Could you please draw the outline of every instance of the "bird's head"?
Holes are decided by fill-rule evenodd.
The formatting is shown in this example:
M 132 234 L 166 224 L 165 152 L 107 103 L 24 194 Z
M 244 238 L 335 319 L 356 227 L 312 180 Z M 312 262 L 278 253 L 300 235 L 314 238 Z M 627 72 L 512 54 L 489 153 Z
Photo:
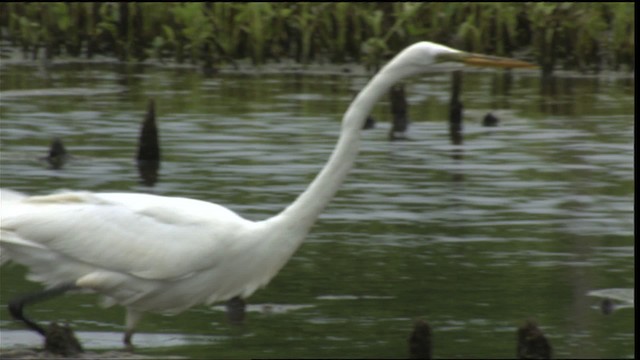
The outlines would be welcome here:
M 391 61 L 386 68 L 401 69 L 399 71 L 407 75 L 422 73 L 431 65 L 444 62 L 456 62 L 474 66 L 506 68 L 535 68 L 536 65 L 523 61 L 514 59 L 473 53 L 458 50 L 442 45 L 430 42 L 425 41 L 414 44 L 406 48 Z

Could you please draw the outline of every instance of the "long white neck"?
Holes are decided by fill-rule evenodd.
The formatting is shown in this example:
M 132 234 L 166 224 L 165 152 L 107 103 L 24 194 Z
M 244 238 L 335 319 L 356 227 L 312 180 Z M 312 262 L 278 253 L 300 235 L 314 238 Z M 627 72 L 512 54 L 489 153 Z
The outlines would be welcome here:
M 378 100 L 389 91 L 390 87 L 399 79 L 400 75 L 393 71 L 386 71 L 389 67 L 387 66 L 374 77 L 357 96 L 351 104 L 343 117 L 341 133 L 336 146 L 325 166 L 308 187 L 296 200 L 279 214 L 266 221 L 279 223 L 290 237 L 287 241 L 292 241 L 295 248 L 303 241 L 306 235 L 321 213 L 340 187 L 355 161 L 359 150 L 361 131 L 366 118 Z

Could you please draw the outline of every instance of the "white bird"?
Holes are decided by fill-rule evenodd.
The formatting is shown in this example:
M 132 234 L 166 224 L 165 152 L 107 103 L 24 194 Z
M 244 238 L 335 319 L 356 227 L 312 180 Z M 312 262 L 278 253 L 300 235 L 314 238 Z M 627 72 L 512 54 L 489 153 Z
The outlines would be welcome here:
M 482 66 L 511 67 L 534 67 L 528 63 L 516 60 L 468 53 L 430 42 L 419 42 L 405 49 L 377 73 L 353 101 L 344 115 L 339 140 L 326 165 L 303 193 L 279 214 L 262 221 L 249 221 L 220 205 L 188 198 L 129 193 L 66 192 L 43 196 L 24 197 L 12 192 L 2 192 L 0 218 L 0 259 L 13 261 L 27 266 L 30 271 L 28 278 L 45 284 L 49 289 L 39 295 L 26 297 L 10 304 L 11 313 L 44 336 L 44 330 L 22 316 L 22 305 L 70 290 L 85 290 L 103 295 L 106 305 L 118 304 L 126 307 L 126 327 L 124 342 L 130 346 L 132 336 L 143 312 L 179 313 L 192 306 L 227 300 L 237 296 L 245 298 L 267 284 L 287 262 L 301 244 L 322 211 L 336 192 L 354 163 L 358 152 L 361 128 L 377 100 L 387 93 L 393 84 L 408 77 L 422 73 L 435 63 L 450 61 Z

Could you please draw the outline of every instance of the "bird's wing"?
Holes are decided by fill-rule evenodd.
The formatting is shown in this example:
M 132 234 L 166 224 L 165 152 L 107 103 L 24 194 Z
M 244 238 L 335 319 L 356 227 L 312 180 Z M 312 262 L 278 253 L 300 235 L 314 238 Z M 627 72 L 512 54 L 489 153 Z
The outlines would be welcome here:
M 96 194 L 85 192 L 74 192 L 43 196 L 36 196 L 3 203 L 0 212 L 0 244 L 13 260 L 29 266 L 42 280 L 48 282 L 46 271 L 65 272 L 72 281 L 89 273 L 102 270 L 147 279 L 166 280 L 187 277 L 201 269 L 214 267 L 229 252 L 238 246 L 238 235 L 249 228 L 253 223 L 218 205 L 196 200 L 141 194 L 116 193 Z

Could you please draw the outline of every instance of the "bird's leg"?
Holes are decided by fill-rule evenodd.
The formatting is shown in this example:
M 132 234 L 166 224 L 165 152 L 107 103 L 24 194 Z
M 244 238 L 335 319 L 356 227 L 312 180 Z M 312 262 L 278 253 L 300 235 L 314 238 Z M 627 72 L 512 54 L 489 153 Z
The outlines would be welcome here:
M 35 322 L 27 318 L 23 313 L 23 307 L 29 304 L 43 301 L 62 294 L 70 290 L 77 289 L 75 284 L 70 283 L 61 285 L 35 293 L 25 295 L 21 297 L 11 300 L 8 305 L 9 311 L 13 318 L 21 321 L 31 329 L 46 337 L 47 331 Z
M 126 319 L 126 328 L 123 341 L 125 346 L 126 350 L 133 351 L 134 348 L 131 340 L 135 330 L 135 328 L 142 316 L 142 313 L 131 308 L 127 308 Z
M 133 329 L 127 329 L 125 332 L 124 338 L 123 340 L 126 352 L 127 351 L 132 352 L 134 351 L 134 347 L 131 341 L 131 339 L 133 335 L 134 332 Z

